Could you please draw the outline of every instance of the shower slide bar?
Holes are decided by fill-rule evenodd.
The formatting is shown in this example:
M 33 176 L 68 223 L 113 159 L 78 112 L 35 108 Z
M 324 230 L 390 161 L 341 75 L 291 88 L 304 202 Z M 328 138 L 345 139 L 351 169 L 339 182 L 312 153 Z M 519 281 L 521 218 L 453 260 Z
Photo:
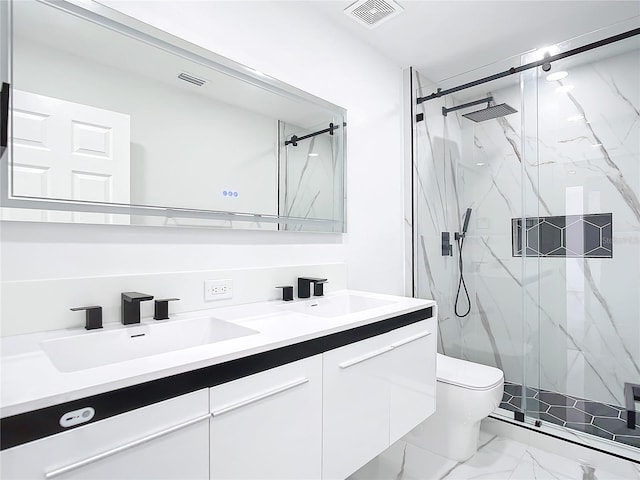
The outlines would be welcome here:
M 327 133 L 333 136 L 333 132 L 341 127 L 330 122 L 329 128 L 322 130 L 300 137 L 293 135 L 290 140 L 285 140 L 285 146 L 290 144 L 297 147 L 297 142 L 322 134 Z M 346 126 L 346 123 L 342 125 Z
M 439 88 L 434 92 L 427 96 L 417 98 L 417 104 L 463 90 L 501 78 L 528 70 L 542 65 L 544 71 L 550 70 L 552 62 L 594 49 L 632 37 L 640 34 L 640 28 L 636 28 L 604 39 L 551 56 L 546 56 L 540 60 L 516 67 L 512 67 L 505 71 L 464 84 L 444 90 Z

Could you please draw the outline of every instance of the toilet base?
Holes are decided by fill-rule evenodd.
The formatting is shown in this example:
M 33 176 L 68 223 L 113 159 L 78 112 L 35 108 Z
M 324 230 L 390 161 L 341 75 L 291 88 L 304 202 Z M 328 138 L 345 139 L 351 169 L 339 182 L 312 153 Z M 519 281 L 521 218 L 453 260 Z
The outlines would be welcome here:
M 451 420 L 442 415 L 434 414 L 407 434 L 403 439 L 411 444 L 441 456 L 461 462 L 466 460 L 477 452 L 480 426 L 481 422 L 452 423 Z

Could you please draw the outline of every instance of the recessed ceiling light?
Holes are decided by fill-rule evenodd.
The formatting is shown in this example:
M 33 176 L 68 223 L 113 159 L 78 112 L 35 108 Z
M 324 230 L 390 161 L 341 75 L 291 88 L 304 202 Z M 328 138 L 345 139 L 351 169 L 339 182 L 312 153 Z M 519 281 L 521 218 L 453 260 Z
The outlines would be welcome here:
M 593 148 L 597 148 L 602 146 L 602 144 L 600 143 L 596 143 L 598 144 L 592 144 L 591 147 Z
M 476 165 L 479 166 L 483 166 L 487 164 L 483 162 L 482 162 L 477 162 Z
M 308 156 L 311 157 L 315 157 L 320 155 L 317 153 L 309 153 Z
M 546 78 L 547 81 L 555 81 L 563 79 L 567 77 L 568 76 L 568 72 L 564 71 L 559 71 L 548 75 Z
M 584 117 L 583 115 L 576 115 L 567 118 L 567 121 L 578 121 L 585 118 Z
M 564 86 L 557 87 L 555 91 L 558 93 L 565 93 L 570 91 L 574 89 L 574 86 L 572 85 L 564 85 Z

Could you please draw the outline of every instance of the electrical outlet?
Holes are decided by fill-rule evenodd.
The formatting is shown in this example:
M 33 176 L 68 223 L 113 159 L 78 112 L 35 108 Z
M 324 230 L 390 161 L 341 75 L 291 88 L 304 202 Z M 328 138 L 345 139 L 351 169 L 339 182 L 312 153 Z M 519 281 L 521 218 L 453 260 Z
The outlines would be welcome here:
M 214 301 L 219 300 L 228 299 L 232 298 L 233 294 L 233 283 L 231 279 L 225 279 L 221 280 L 205 280 L 205 289 L 204 293 L 205 301 Z

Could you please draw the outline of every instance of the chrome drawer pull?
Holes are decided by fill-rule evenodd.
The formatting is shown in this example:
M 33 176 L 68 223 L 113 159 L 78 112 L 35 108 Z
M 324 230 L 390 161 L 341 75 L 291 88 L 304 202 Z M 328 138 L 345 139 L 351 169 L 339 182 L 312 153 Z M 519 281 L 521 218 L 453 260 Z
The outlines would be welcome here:
M 415 335 L 396 342 L 391 344 L 391 348 L 396 348 L 407 344 L 417 340 L 425 337 L 431 335 L 431 331 L 426 331 Z
M 203 421 L 210 419 L 210 414 L 206 414 L 175 426 L 169 428 L 112 449 L 58 469 L 45 473 L 45 478 L 49 479 L 82 467 L 100 460 L 114 455 L 126 450 L 148 442 Z
M 387 346 L 377 350 L 369 353 L 355 359 L 350 360 L 339 364 L 340 369 L 345 369 L 370 359 L 388 352 L 394 348 L 391 346 Z
M 293 382 L 255 396 L 227 406 L 214 411 L 211 415 L 214 417 L 218 416 L 259 401 L 307 383 L 309 382 L 309 378 L 303 378 Z

